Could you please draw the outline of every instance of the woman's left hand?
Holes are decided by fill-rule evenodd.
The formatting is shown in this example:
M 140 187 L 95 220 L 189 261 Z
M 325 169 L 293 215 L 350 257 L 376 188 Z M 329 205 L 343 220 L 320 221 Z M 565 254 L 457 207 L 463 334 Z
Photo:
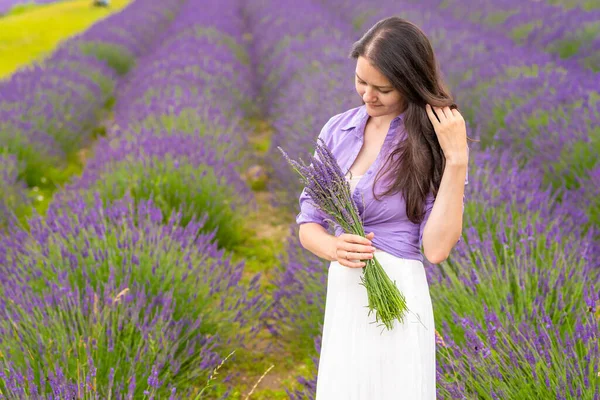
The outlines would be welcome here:
M 462 116 L 458 110 L 447 107 L 436 107 L 426 104 L 426 110 L 431 121 L 447 162 L 458 163 L 468 163 L 468 152 L 466 136 L 466 125 Z

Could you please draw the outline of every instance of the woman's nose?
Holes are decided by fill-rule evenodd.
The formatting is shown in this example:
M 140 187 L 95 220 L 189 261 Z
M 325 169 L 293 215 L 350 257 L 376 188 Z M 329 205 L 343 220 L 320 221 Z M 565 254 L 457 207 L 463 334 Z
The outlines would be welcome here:
M 373 103 L 376 101 L 376 97 L 375 97 L 373 92 L 369 89 L 366 89 L 362 97 L 363 97 L 363 101 L 366 103 Z

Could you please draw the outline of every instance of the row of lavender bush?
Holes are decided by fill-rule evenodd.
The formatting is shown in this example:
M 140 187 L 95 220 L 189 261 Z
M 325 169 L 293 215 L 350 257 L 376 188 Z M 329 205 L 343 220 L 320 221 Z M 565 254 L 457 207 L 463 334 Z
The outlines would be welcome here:
M 208 395 L 199 390 L 227 351 L 242 347 L 263 305 L 257 287 L 259 275 L 252 277 L 247 287 L 240 286 L 244 263 L 233 263 L 220 247 L 234 242 L 236 231 L 229 226 L 243 215 L 243 208 L 251 199 L 250 192 L 227 161 L 239 159 L 244 135 L 234 119 L 245 97 L 243 75 L 236 83 L 233 72 L 244 68 L 231 46 L 241 42 L 241 27 L 218 8 L 198 7 L 197 1 L 161 3 L 166 11 L 182 7 L 167 32 L 144 46 L 153 50 L 143 57 L 130 46 L 139 63 L 123 80 L 117 94 L 115 109 L 116 127 L 99 140 L 82 174 L 56 193 L 45 217 L 36 215 L 28 220 L 29 230 L 13 224 L 0 243 L 2 286 L 2 377 L 0 390 L 14 398 L 86 397 L 103 398 L 187 398 Z M 123 21 L 131 21 L 132 36 L 154 24 L 131 15 Z M 160 14 L 153 3 L 137 1 L 137 10 L 151 17 Z M 118 35 L 100 39 L 100 44 L 119 44 Z M 224 92 L 225 82 L 236 89 Z
M 260 73 L 257 78 L 265 84 L 261 91 L 262 107 L 265 111 L 265 117 L 273 127 L 274 132 L 267 158 L 270 178 L 269 189 L 273 194 L 274 204 L 287 212 L 294 210 L 297 205 L 298 179 L 282 158 L 275 153 L 277 146 L 281 146 L 295 158 L 310 150 L 315 134 L 331 115 L 360 104 L 352 88 L 353 65 L 340 50 L 347 46 L 349 39 L 355 36 L 351 25 L 315 2 L 280 2 L 266 1 L 248 6 L 248 14 L 252 22 L 256 57 L 260 62 L 257 69 Z M 323 313 L 322 300 L 324 293 L 324 272 L 321 262 L 315 261 L 315 268 L 311 268 L 313 260 L 309 257 L 299 263 L 294 257 L 298 247 L 290 246 L 281 255 L 281 262 L 275 270 L 277 279 L 273 281 L 272 306 L 262 317 L 274 336 L 286 339 L 296 348 L 310 355 L 314 336 L 320 332 L 319 323 Z
M 22 181 L 29 187 L 53 186 L 63 181 L 63 174 L 70 162 L 77 158 L 76 150 L 89 143 L 99 122 L 100 113 L 109 97 L 118 76 L 104 63 L 94 58 L 67 50 L 59 51 L 46 63 L 19 70 L 7 80 L 0 83 L 0 150 L 4 154 L 14 155 L 19 163 L 15 179 Z M 10 215 L 2 214 L 1 219 L 6 220 Z M 6 205 L 6 201 L 2 195 L 0 201 Z
M 61 0 L 0 0 L 0 16 L 8 13 L 17 6 L 31 5 L 36 4 L 48 4 L 56 2 Z
M 547 3 L 557 6 L 564 7 L 562 8 L 568 9 L 576 7 L 580 7 L 585 10 L 590 10 L 600 8 L 600 4 L 599 4 L 594 0 L 547 0 Z
M 462 21 L 469 21 L 489 29 L 499 35 L 511 38 L 517 43 L 534 47 L 540 50 L 568 59 L 569 64 L 591 69 L 597 72 L 600 71 L 600 6 L 584 8 L 580 5 L 567 8 L 557 4 L 553 5 L 542 1 L 517 1 L 513 0 L 491 1 L 483 1 L 475 0 L 469 1 L 434 0 L 424 2 L 431 6 Z
M 341 10 L 348 23 L 365 27 L 389 15 L 401 15 L 420 25 L 432 39 L 441 65 L 468 117 L 470 135 L 481 138 L 481 147 L 472 151 L 470 174 L 476 178 L 467 191 L 465 241 L 457 246 L 451 259 L 438 267 L 429 265 L 427 269 L 439 332 L 438 395 L 442 398 L 598 398 L 595 362 L 598 358 L 598 321 L 593 314 L 599 294 L 598 271 L 599 261 L 597 200 L 592 201 L 598 179 L 596 162 L 588 143 L 597 133 L 598 104 L 594 100 L 599 86 L 594 74 L 568 67 L 539 50 L 515 46 L 511 41 L 492 33 L 482 35 L 481 29 L 445 15 L 431 14 L 425 6 L 405 2 L 401 8 L 396 4 L 381 4 L 369 14 L 361 2 L 342 2 L 333 5 L 329 12 Z M 291 332 L 307 333 L 293 338 L 307 344 L 314 338 L 318 354 L 327 268 L 299 246 L 294 229 L 276 283 L 276 304 L 269 314 L 274 326 L 290 328 L 273 332 L 286 337 Z M 314 60 L 328 59 L 323 54 L 310 58 L 319 50 L 307 46 L 294 63 L 295 70 L 310 78 L 311 86 L 298 84 L 293 91 L 276 92 L 274 102 L 283 105 L 295 104 L 292 113 L 310 107 L 313 87 L 329 87 L 330 99 L 318 99 L 322 112 L 301 112 L 307 121 L 284 124 L 285 110 L 275 122 L 278 129 L 273 143 L 304 153 L 327 117 L 350 107 L 338 105 L 350 84 L 343 84 L 351 69 L 334 83 L 328 78 L 339 70 L 330 62 L 324 69 L 311 68 Z M 274 189 L 291 195 L 300 191 L 299 183 L 280 157 L 273 167 Z M 316 378 L 299 377 L 306 390 L 294 392 L 294 398 L 313 397 Z M 323 48 L 335 43 L 333 30 L 319 39 Z M 334 54 L 343 60 L 349 46 L 348 40 Z M 296 13 L 285 22 L 303 26 Z M 281 203 L 296 206 L 293 198 Z M 327 15 L 327 10 L 319 9 L 319 15 Z
M 222 199 L 211 199 L 211 188 L 218 189 L 223 172 L 218 148 L 206 146 L 195 133 L 166 135 L 158 123 L 142 132 L 121 128 L 100 139 L 83 175 L 58 192 L 45 217 L 35 216 L 28 220 L 29 230 L 13 226 L 0 245 L 2 256 L 2 365 L 1 391 L 12 398 L 86 397 L 117 398 L 163 397 L 182 398 L 206 381 L 207 373 L 219 363 L 226 342 L 240 336 L 232 325 L 244 325 L 259 301 L 240 291 L 238 285 L 244 265 L 236 265 L 216 246 L 214 232 L 207 232 L 206 215 L 199 214 L 209 209 L 197 199 L 214 206 Z M 94 26 L 71 45 L 70 49 L 94 51 L 122 73 L 131 68 L 131 61 L 138 57 L 141 66 L 127 80 L 128 90 L 119 93 L 115 113 L 120 126 L 134 125 L 140 121 L 124 110 L 135 108 L 133 91 L 144 87 L 148 65 L 163 69 L 164 85 L 154 85 L 156 99 L 166 109 L 176 97 L 174 84 L 169 85 L 166 78 L 171 67 L 160 62 L 164 54 L 179 49 L 179 56 L 172 59 L 174 63 L 186 55 L 186 45 L 195 45 L 193 31 L 202 25 L 201 19 L 188 27 L 191 34 L 165 45 L 165 37 L 158 38 L 160 16 L 172 15 L 182 2 L 161 3 L 162 10 L 153 2 L 138 1 L 116 18 L 115 29 Z M 169 212 L 178 193 L 188 197 L 188 213 Z M 177 20 L 176 27 L 198 9 L 191 1 Z M 200 67 L 194 72 L 201 76 L 204 72 L 198 59 L 188 59 L 189 67 Z M 195 191 L 180 179 L 185 176 L 203 192 Z M 151 47 L 156 47 L 154 56 L 140 57 Z M 207 104 L 198 97 L 190 105 Z M 242 313 L 237 306 L 246 306 L 249 313 Z M 4 173 L 14 177 L 14 167 Z M 15 106 L 24 100 L 14 97 Z M 73 134 L 82 133 L 83 129 L 73 129 Z M 204 186 L 195 183 L 204 177 Z M 150 187 L 163 182 L 163 188 Z M 69 56 L 63 51 L 61 61 Z
M 177 2 L 159 5 L 145 1 L 136 1 L 120 12 L 102 20 L 83 33 L 67 40 L 46 59 L 19 70 L 0 84 L 0 148 L 3 153 L 14 154 L 17 158 L 19 167 L 16 180 L 22 180 L 30 188 L 55 188 L 65 182 L 73 172 L 73 165 L 81 165 L 80 150 L 91 145 L 97 135 L 103 133 L 104 120 L 112 104 L 115 88 L 120 76 L 125 75 L 139 57 L 147 51 L 172 18 L 172 13 L 177 10 Z M 10 211 L 7 200 L 0 196 L 0 202 Z M 9 216 L 3 213 L 0 218 L 5 221 Z
M 241 176 L 245 163 L 248 131 L 242 119 L 246 104 L 251 104 L 251 78 L 242 44 L 242 27 L 233 0 L 231 12 L 224 13 L 217 4 L 197 9 L 197 2 L 188 2 L 171 27 L 163 36 L 160 46 L 140 61 L 134 72 L 120 84 L 115 109 L 115 128 L 97 144 L 95 156 L 90 160 L 82 176 L 62 192 L 66 196 L 74 192 L 100 193 L 103 199 L 119 198 L 126 191 L 132 193 L 136 199 L 152 197 L 156 200 L 165 214 L 181 209 L 183 224 L 206 213 L 207 219 L 204 230 L 208 233 L 216 229 L 216 239 L 220 246 L 232 249 L 243 240 L 246 233 L 244 219 L 249 209 L 256 206 L 251 190 Z

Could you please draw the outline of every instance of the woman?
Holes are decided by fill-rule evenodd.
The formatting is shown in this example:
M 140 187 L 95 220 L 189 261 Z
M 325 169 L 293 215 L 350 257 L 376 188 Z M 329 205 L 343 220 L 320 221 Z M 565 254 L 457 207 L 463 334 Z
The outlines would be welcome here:
M 419 28 L 402 18 L 390 17 L 375 24 L 352 48 L 351 57 L 356 59 L 355 84 L 363 105 L 334 116 L 326 123 L 319 135 L 331 150 L 348 179 L 361 214 L 367 237 L 343 233 L 340 226 L 335 227 L 335 236 L 329 234 L 327 217 L 311 204 L 305 189 L 300 196 L 300 211 L 296 219 L 302 246 L 316 255 L 329 261 L 326 303 L 316 393 L 316 400 L 384 400 L 388 399 L 427 400 L 436 398 L 435 331 L 432 304 L 423 264 L 423 253 L 429 262 L 436 264 L 446 259 L 455 244 L 460 240 L 464 207 L 464 187 L 468 182 L 468 151 L 465 122 L 440 78 L 431 44 Z M 393 330 L 383 329 L 375 323 L 375 314 L 368 315 L 366 288 L 360 284 L 364 260 L 376 257 L 405 296 L 410 311 L 403 324 L 396 321 Z

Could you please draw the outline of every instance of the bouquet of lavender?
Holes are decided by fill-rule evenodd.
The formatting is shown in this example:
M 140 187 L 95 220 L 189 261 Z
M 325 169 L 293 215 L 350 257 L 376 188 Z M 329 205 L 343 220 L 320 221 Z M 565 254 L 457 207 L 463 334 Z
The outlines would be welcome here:
M 315 147 L 316 155 L 311 158 L 311 164 L 307 166 L 301 158 L 299 162 L 290 159 L 282 148 L 278 147 L 287 161 L 300 176 L 316 207 L 326 213 L 348 233 L 356 234 L 365 237 L 364 227 L 360 218 L 358 208 L 351 195 L 349 183 L 345 180 L 344 175 L 335 158 L 320 137 Z M 375 309 L 376 322 L 381 321 L 389 331 L 393 328 L 393 320 L 397 318 L 402 323 L 408 309 L 405 298 L 375 257 L 367 260 L 361 277 L 362 285 L 366 287 L 368 298 L 369 316 Z

